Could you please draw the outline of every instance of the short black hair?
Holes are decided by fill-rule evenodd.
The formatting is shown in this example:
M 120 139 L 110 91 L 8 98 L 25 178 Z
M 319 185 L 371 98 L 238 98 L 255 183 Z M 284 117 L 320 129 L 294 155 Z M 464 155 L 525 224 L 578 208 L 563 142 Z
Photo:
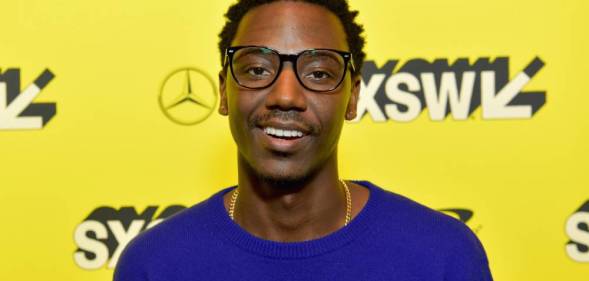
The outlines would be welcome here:
M 351 11 L 349 6 L 346 0 L 298 0 L 300 1 L 319 5 L 326 8 L 337 16 L 343 25 L 346 35 L 346 39 L 354 60 L 354 67 L 356 70 L 356 75 L 360 74 L 365 56 L 363 49 L 365 44 L 365 39 L 362 34 L 364 30 L 363 26 L 354 21 L 358 15 L 359 11 Z M 229 7 L 225 15 L 226 21 L 224 26 L 219 35 L 220 40 L 218 45 L 221 55 L 221 64 L 223 64 L 225 50 L 229 47 L 235 36 L 240 22 L 244 15 L 250 10 L 261 5 L 279 1 L 282 0 L 239 0 L 238 2 Z

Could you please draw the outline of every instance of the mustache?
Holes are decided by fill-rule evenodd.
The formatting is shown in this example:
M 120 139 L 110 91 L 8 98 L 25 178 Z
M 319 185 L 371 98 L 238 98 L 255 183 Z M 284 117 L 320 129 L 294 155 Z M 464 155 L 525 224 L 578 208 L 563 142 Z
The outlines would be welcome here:
M 255 115 L 249 120 L 248 124 L 251 129 L 257 127 L 260 123 L 265 123 L 271 120 L 274 120 L 287 123 L 288 122 L 296 123 L 302 126 L 308 130 L 311 134 L 315 134 L 320 131 L 318 126 L 308 121 L 303 117 L 299 111 L 293 110 L 289 110 L 287 111 L 274 109 L 261 114 Z

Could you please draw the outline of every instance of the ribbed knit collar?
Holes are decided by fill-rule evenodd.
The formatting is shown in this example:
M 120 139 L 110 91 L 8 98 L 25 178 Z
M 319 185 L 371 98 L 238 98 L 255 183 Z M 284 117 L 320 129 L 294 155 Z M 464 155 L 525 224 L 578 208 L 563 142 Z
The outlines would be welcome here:
M 268 240 L 256 237 L 248 232 L 232 220 L 230 218 L 224 206 L 223 195 L 237 187 L 235 186 L 226 188 L 218 192 L 211 197 L 209 202 L 212 219 L 214 223 L 210 225 L 217 236 L 230 241 L 240 248 L 255 254 L 268 257 L 287 259 L 292 259 L 309 257 L 318 255 L 335 250 L 354 240 L 371 227 L 374 223 L 384 191 L 379 187 L 367 181 L 353 181 L 356 183 L 368 188 L 370 192 L 368 200 L 364 207 L 352 220 L 349 224 L 327 235 L 317 239 L 298 242 L 280 242 Z

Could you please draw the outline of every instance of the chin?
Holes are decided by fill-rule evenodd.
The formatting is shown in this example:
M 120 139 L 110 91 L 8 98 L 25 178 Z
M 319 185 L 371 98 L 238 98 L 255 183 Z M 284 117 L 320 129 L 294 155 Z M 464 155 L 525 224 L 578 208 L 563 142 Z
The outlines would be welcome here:
M 239 162 L 242 162 L 242 167 L 249 171 L 250 174 L 263 181 L 272 185 L 284 187 L 284 188 L 302 186 L 306 182 L 313 178 L 325 164 L 326 160 L 320 161 L 322 158 L 315 158 L 311 159 L 300 155 L 282 155 L 275 152 L 271 153 L 259 153 L 254 157 L 250 154 L 248 155 L 240 154 Z M 312 152 L 305 152 L 308 154 L 317 154 Z
M 266 163 L 248 163 L 249 168 L 257 178 L 271 185 L 284 187 L 284 188 L 301 186 L 301 184 L 307 181 L 314 175 L 314 171 L 309 163 L 305 163 L 290 161 L 269 161 Z
M 292 168 L 280 168 L 276 166 L 269 170 L 265 169 L 256 169 L 256 173 L 260 179 L 273 185 L 282 185 L 286 186 L 301 183 L 306 181 L 311 177 L 312 173 L 300 169 Z

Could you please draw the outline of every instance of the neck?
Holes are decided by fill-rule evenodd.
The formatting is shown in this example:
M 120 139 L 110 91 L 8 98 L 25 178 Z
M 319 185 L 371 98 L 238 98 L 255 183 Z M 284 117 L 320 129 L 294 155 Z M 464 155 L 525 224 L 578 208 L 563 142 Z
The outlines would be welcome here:
M 243 160 L 239 160 L 239 196 L 235 205 L 235 212 L 234 216 L 236 223 L 255 236 L 269 240 L 288 242 L 309 240 L 319 238 L 337 230 L 344 225 L 346 206 L 345 193 L 339 180 L 337 168 L 337 160 L 334 153 L 319 170 L 303 180 L 292 182 L 278 182 L 265 180 L 244 166 Z

